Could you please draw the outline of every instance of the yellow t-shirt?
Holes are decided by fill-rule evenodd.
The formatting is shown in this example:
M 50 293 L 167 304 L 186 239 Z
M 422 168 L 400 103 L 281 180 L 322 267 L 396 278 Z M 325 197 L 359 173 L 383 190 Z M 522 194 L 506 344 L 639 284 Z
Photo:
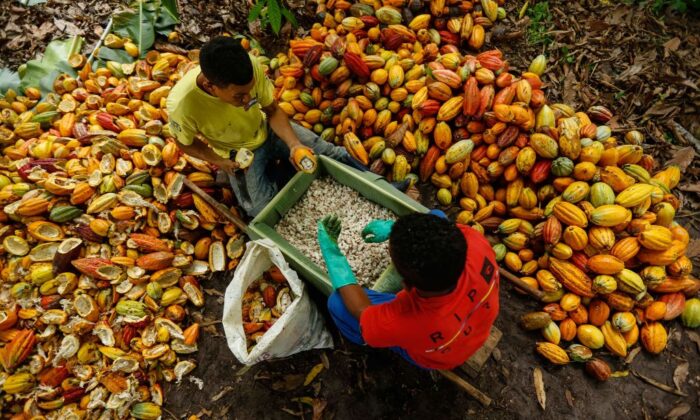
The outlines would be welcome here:
M 266 76 L 256 57 L 251 55 L 255 83 L 251 92 L 251 96 L 259 101 L 246 112 L 243 107 L 236 107 L 210 95 L 197 86 L 196 80 L 201 71 L 199 66 L 192 69 L 174 86 L 167 99 L 167 107 L 169 114 L 169 128 L 176 140 L 184 145 L 191 145 L 195 136 L 198 132 L 206 138 L 210 146 L 220 156 L 228 158 L 231 151 L 243 148 L 254 150 L 264 143 L 267 138 L 267 121 L 262 108 L 273 103 L 273 85 Z

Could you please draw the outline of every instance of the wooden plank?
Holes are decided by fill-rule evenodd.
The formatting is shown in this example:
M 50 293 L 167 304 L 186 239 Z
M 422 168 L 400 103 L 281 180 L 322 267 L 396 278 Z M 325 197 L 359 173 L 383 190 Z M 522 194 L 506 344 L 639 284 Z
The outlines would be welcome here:
M 499 271 L 500 275 L 513 283 L 517 286 L 538 299 L 540 302 L 544 297 L 544 292 L 534 288 L 520 278 L 514 275 L 507 270 L 499 266 Z
M 245 233 L 248 234 L 248 226 L 244 221 L 235 215 L 225 206 L 217 201 L 212 197 L 187 178 L 183 180 L 185 186 L 186 186 L 210 205 L 229 221 L 235 225 Z
M 492 326 L 489 337 L 487 339 L 480 349 L 471 356 L 460 368 L 472 378 L 477 377 L 483 367 L 502 337 L 502 332 L 497 327 Z
M 492 403 L 492 399 L 482 392 L 482 391 L 475 387 L 455 373 L 451 371 L 443 370 L 437 370 L 440 374 L 458 386 L 482 404 L 483 406 L 488 407 Z

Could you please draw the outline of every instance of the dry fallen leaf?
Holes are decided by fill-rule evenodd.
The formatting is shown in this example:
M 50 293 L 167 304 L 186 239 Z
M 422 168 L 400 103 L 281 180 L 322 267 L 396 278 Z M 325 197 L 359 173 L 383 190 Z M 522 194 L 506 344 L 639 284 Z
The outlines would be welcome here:
M 244 366 L 235 373 L 236 376 L 242 376 L 246 374 L 252 367 L 252 365 L 248 365 Z
M 659 389 L 672 394 L 680 396 L 687 397 L 688 395 L 681 391 L 675 389 L 669 386 L 654 379 L 645 376 L 635 371 L 631 371 L 632 374 L 637 377 L 641 380 Z
M 680 149 L 675 152 L 672 159 L 668 160 L 664 165 L 667 166 L 674 164 L 679 166 L 683 173 L 687 168 L 693 161 L 695 157 L 695 152 L 693 147 L 686 147 L 681 149 Z
M 679 190 L 686 192 L 700 192 L 700 184 L 683 184 L 678 187 Z
M 222 398 L 224 395 L 234 390 L 235 389 L 231 386 L 225 386 L 221 391 L 211 398 L 211 402 L 215 402 Z
M 700 334 L 697 333 L 693 331 L 686 331 L 687 334 L 690 340 L 694 342 L 697 346 L 698 350 L 699 353 L 700 351 Z
M 694 239 L 689 242 L 689 243 L 686 249 L 686 256 L 689 258 L 693 258 L 700 255 L 700 239 Z
M 324 364 L 323 363 L 319 363 L 314 366 L 307 374 L 303 385 L 306 386 L 310 384 L 320 373 L 324 368 Z
M 224 295 L 225 294 L 220 291 L 212 288 L 205 288 L 204 291 L 207 294 L 212 296 L 214 295 L 223 297 Z
M 411 186 L 406 190 L 405 194 L 414 200 L 420 202 L 421 195 L 419 190 L 414 186 Z
M 293 398 L 292 401 L 302 403 L 311 406 L 313 411 L 313 415 L 312 420 L 321 420 L 323 417 L 323 412 L 327 406 L 327 402 L 325 400 L 316 398 L 308 397 L 301 397 L 299 398 Z
M 54 18 L 53 22 L 58 30 L 66 34 L 71 36 L 78 35 L 83 35 L 83 31 L 78 27 L 74 24 L 68 21 L 62 19 Z
M 682 390 L 682 387 L 686 381 L 689 373 L 689 362 L 683 362 L 678 365 L 674 371 L 673 380 L 677 390 Z
M 574 399 L 572 394 L 570 390 L 568 389 L 565 390 L 565 395 L 567 402 L 567 403 L 572 410 L 574 407 Z
M 668 58 L 670 54 L 668 53 L 671 52 L 675 52 L 679 47 L 681 43 L 681 40 L 677 37 L 675 37 L 663 44 L 664 48 L 664 58 Z
M 291 391 L 302 386 L 305 378 L 303 374 L 286 374 L 279 380 L 271 384 L 271 386 L 274 391 L 285 392 Z
M 329 369 L 330 367 L 330 362 L 327 355 L 325 351 L 320 354 L 321 360 L 325 369 Z
M 687 403 L 684 402 L 677 405 L 671 410 L 669 412 L 666 416 L 667 419 L 673 419 L 681 417 L 690 412 L 691 408 L 691 406 Z
M 641 351 L 641 347 L 637 347 L 633 349 L 632 349 L 627 356 L 624 361 L 625 364 L 631 364 L 635 358 Z
M 533 372 L 533 377 L 534 385 L 538 402 L 542 409 L 545 410 L 546 408 L 546 395 L 544 385 L 542 372 L 540 368 L 536 367 Z
M 231 406 L 229 405 L 225 405 L 219 410 L 218 414 L 218 418 L 227 418 L 227 415 L 230 410 Z
M 312 420 L 322 420 L 323 416 L 323 412 L 326 408 L 327 404 L 326 400 L 320 399 L 314 399 L 312 405 L 313 411 L 313 415 Z
M 194 415 L 197 416 L 198 418 L 204 416 L 211 417 L 213 413 L 212 411 L 204 408 L 201 408 L 199 412 L 196 414 Z
M 280 410 L 294 417 L 304 418 L 303 417 L 303 412 L 291 410 L 291 409 L 284 407 Z

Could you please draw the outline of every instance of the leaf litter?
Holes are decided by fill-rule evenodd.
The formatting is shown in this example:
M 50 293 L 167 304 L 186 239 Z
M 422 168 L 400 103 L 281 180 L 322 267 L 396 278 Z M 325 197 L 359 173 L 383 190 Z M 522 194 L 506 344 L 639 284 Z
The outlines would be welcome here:
M 544 384 L 542 371 L 539 367 L 535 367 L 533 371 L 533 379 L 537 400 L 542 410 L 546 410 L 546 398 L 547 400 Z

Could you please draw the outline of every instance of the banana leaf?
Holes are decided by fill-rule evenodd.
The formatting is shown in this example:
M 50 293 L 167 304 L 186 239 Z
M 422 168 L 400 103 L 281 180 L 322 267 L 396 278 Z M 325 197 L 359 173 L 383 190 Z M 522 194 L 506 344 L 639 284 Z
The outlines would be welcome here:
M 20 67 L 19 71 L 20 83 L 19 88 L 23 89 L 27 87 L 38 87 L 43 94 L 53 91 L 53 83 L 56 77 L 62 73 L 66 73 L 73 76 L 77 75 L 76 70 L 71 67 L 67 61 L 72 54 L 79 53 L 82 47 L 84 41 L 82 37 L 78 36 L 73 37 L 65 40 L 55 40 L 49 43 L 46 48 L 42 58 L 28 61 L 25 66 Z
M 154 25 L 157 33 L 166 36 L 171 32 L 174 25 L 180 23 L 178 9 L 176 0 L 161 0 L 161 4 L 158 15 Z
M 96 57 L 100 60 L 97 64 L 102 65 L 108 61 L 115 61 L 124 64 L 133 62 L 134 58 L 128 55 L 126 51 L 122 49 L 113 49 L 105 46 L 101 46 Z
M 40 4 L 46 3 L 49 0 L 18 0 L 18 4 L 19 3 L 24 6 L 28 7 Z
M 153 45 L 155 40 L 155 34 L 154 25 L 156 8 L 152 2 L 139 2 L 135 4 L 135 9 L 127 9 L 118 11 L 113 14 L 113 32 L 122 37 L 130 38 L 139 48 L 139 56 L 143 56 Z
M 0 71 L 0 96 L 5 92 L 10 89 L 17 90 L 19 86 L 20 82 L 19 76 L 17 73 L 6 68 L 2 68 Z
M 156 33 L 167 36 L 176 24 L 179 23 L 179 14 L 176 0 L 141 0 L 131 3 L 129 9 L 118 11 L 113 14 L 113 32 L 122 37 L 129 37 L 139 48 L 139 56 L 141 57 L 154 45 Z M 134 60 L 130 58 L 126 61 L 120 62 L 130 62 Z

